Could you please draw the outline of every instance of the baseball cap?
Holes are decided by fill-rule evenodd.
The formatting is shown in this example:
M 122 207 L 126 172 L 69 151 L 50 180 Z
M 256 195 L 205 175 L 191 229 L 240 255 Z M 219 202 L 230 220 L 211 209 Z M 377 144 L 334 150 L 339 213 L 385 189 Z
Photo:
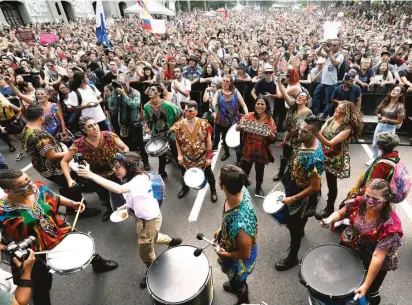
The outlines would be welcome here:
M 352 73 L 347 73 L 344 77 L 345 80 L 350 81 L 354 80 L 355 79 L 355 75 Z
M 381 53 L 381 57 L 386 54 L 386 55 L 390 56 L 390 55 L 388 51 L 382 51 Z
M 172 56 L 167 56 L 167 61 L 171 61 L 176 59 Z
M 272 66 L 267 64 L 267 65 L 264 66 L 264 72 L 274 72 L 273 67 Z

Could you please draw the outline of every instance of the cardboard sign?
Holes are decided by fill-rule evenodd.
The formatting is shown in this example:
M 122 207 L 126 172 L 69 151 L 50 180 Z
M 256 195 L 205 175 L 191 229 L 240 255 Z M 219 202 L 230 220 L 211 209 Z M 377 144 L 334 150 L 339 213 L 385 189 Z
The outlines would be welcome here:
M 54 34 L 40 34 L 39 36 L 40 42 L 43 46 L 44 45 L 57 42 L 58 40 L 58 35 Z
M 16 31 L 15 35 L 18 40 L 21 41 L 28 42 L 32 40 L 35 40 L 35 36 L 31 30 L 27 30 L 23 31 Z
M 338 38 L 339 28 L 341 24 L 338 22 L 332 22 L 328 21 L 323 25 L 324 31 L 324 35 L 323 39 L 326 40 L 330 39 L 334 39 Z

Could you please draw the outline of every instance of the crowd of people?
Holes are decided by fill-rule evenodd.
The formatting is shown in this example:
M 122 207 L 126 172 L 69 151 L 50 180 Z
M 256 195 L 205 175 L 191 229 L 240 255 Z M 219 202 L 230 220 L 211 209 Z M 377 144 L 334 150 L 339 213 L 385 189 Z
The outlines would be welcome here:
M 285 186 L 286 222 L 291 238 L 288 256 L 276 262 L 275 269 L 283 272 L 297 265 L 300 246 L 308 218 L 314 216 L 325 226 L 349 217 L 349 225 L 342 234 L 341 243 L 355 251 L 368 269 L 365 282 L 356 291 L 372 305 L 380 304 L 379 289 L 388 271 L 398 268 L 397 250 L 401 245 L 402 230 L 399 218 L 390 206 L 397 191 L 389 186 L 400 158 L 395 148 L 400 143 L 395 131 L 412 110 L 405 100 L 412 91 L 412 8 L 406 3 L 391 4 L 389 12 L 384 4 L 361 4 L 343 7 L 333 4 L 322 10 L 260 12 L 255 11 L 231 12 L 227 18 L 223 16 L 194 18 L 191 14 L 183 14 L 166 21 L 167 33 L 159 36 L 143 29 L 137 18 L 114 19 L 108 26 L 109 45 L 97 41 L 94 30 L 94 20 L 79 20 L 68 25 L 50 23 L 29 25 L 16 28 L 4 27 L 0 32 L 2 43 L 0 67 L 0 136 L 11 152 L 16 152 L 16 162 L 28 156 L 39 175 L 59 186 L 59 194 L 53 192 L 42 183 L 34 181 L 25 173 L 12 169 L 0 157 L 0 186 L 6 194 L 0 201 L 0 224 L 4 234 L 18 242 L 33 234 L 37 240 L 33 251 L 49 251 L 66 237 L 72 227 L 56 213 L 61 204 L 73 216 L 79 208 L 81 218 L 96 216 L 101 212 L 82 201 L 82 191 L 95 192 L 106 209 L 101 218 L 106 222 L 117 208 L 129 210 L 136 220 L 140 257 L 148 268 L 156 258 L 153 244 L 180 245 L 183 239 L 160 234 L 162 193 L 154 193 L 153 183 L 167 182 L 168 171 L 179 170 L 182 175 L 182 187 L 176 197 L 183 198 L 191 188 L 184 177 L 194 168 L 202 169 L 210 187 L 210 198 L 213 203 L 218 201 L 216 182 L 225 195 L 222 226 L 215 234 L 220 265 L 229 278 L 223 289 L 238 296 L 238 304 L 250 303 L 246 279 L 255 267 L 258 249 L 257 238 L 258 228 L 251 195 L 249 175 L 254 163 L 256 172 L 255 195 L 265 197 L 262 187 L 265 168 L 275 161 L 271 145 L 279 139 L 282 149 L 279 172 L 272 178 Z M 373 159 L 367 162 L 368 170 L 337 211 L 338 179 L 351 178 L 350 143 L 358 140 L 363 132 L 362 94 L 376 93 L 378 119 L 373 142 Z M 27 267 L 33 269 L 29 278 L 25 272 L 18 282 L 33 288 L 33 305 L 50 305 L 51 275 L 42 257 Z M 41 45 L 38 40 L 18 41 L 16 31 L 31 30 L 36 37 L 42 32 L 59 35 L 56 43 Z M 211 167 L 213 156 L 221 144 L 224 151 L 220 160 L 225 163 L 234 147 L 237 165 L 223 165 L 216 179 Z M 117 267 L 117 263 L 95 255 L 91 263 L 95 272 L 111 271 Z M 328 195 L 326 207 L 316 214 L 323 171 L 326 176 Z M 328 22 L 341 23 L 335 38 L 324 40 L 323 34 Z M 238 132 L 240 140 L 236 146 L 227 143 L 228 137 L 236 137 Z M 152 168 L 150 157 L 158 157 L 158 170 Z M 139 285 L 146 288 L 146 274 Z M 152 151 L 149 143 L 157 140 Z

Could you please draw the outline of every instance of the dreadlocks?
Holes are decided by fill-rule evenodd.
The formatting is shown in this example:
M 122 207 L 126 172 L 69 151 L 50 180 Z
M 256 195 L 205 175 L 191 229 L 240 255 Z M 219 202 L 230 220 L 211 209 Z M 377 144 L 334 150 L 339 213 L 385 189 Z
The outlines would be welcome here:
M 11 169 L 2 169 L 4 170 L 0 170 L 0 187 L 4 189 L 8 189 L 13 188 L 13 181 L 11 180 L 14 180 L 22 176 L 23 174 L 23 172 L 19 170 Z

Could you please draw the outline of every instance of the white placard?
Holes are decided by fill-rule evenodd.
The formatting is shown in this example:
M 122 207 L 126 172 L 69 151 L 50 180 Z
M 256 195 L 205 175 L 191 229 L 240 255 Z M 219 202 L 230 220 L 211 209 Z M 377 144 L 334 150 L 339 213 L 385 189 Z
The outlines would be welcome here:
M 340 22 L 336 22 L 326 21 L 323 26 L 324 30 L 324 40 L 333 39 L 338 38 L 339 27 L 341 23 Z

